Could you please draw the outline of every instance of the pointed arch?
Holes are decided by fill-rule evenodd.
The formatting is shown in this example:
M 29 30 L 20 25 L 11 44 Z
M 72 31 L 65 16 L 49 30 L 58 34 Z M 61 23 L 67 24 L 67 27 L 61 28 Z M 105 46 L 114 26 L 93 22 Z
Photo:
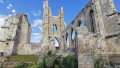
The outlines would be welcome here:
M 90 30 L 92 33 L 96 33 L 96 26 L 95 22 L 94 11 L 92 10 L 91 9 L 89 13 L 90 25 Z
M 54 39 L 55 43 L 56 50 L 58 50 L 60 46 L 60 44 L 59 40 L 55 37 L 55 41 Z
M 69 48 L 69 39 L 68 32 L 66 36 L 67 48 Z
M 77 26 L 80 27 L 85 25 L 80 21 L 79 20 Z

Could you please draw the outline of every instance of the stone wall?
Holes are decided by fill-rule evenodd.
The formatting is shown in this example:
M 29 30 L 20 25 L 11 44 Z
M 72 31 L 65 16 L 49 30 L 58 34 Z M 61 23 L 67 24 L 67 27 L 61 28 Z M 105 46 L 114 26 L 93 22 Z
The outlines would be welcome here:
M 102 14 L 102 17 L 104 22 L 105 34 L 106 36 L 114 33 L 120 30 L 120 28 L 118 24 L 119 24 L 119 20 L 118 13 L 114 6 L 113 0 L 100 0 L 100 5 L 102 12 L 101 10 Z
M 94 57 L 97 57 L 101 55 L 106 56 L 116 54 L 120 54 L 119 49 L 120 49 L 119 44 L 120 46 L 120 39 L 119 35 L 120 33 L 119 28 L 120 30 L 119 22 L 120 24 L 120 19 L 119 15 L 114 6 L 113 1 L 114 0 L 91 0 L 82 10 L 69 25 L 63 32 L 62 34 L 63 38 L 62 41 L 63 41 L 62 45 L 63 49 L 66 49 L 67 45 L 67 37 L 69 37 L 69 41 L 70 47 L 68 48 L 75 48 L 76 55 L 78 56 L 78 60 L 79 68 L 93 68 L 94 65 L 93 64 L 94 62 L 93 61 Z M 75 39 L 72 39 L 72 31 L 75 30 Z M 84 27 L 80 26 L 81 23 L 83 23 Z M 75 41 L 75 45 L 74 43 Z
M 50 46 L 51 48 L 50 44 L 47 44 L 47 41 L 38 43 L 31 43 L 30 41 L 31 37 L 30 39 L 31 35 L 31 26 L 29 22 L 28 21 L 27 15 L 23 14 L 17 14 L 19 15 L 12 16 L 8 18 L 4 26 L 3 25 L 1 32 L 2 30 L 1 34 L 2 32 L 0 39 L 0 52 L 7 56 L 14 54 L 36 54 L 36 53 L 41 51 L 42 50 L 46 50 L 46 51 L 50 50 Z
M 11 53 L 16 54 L 18 50 L 17 47 L 18 47 L 20 43 L 24 42 L 24 43 L 28 42 L 29 39 L 30 41 L 29 37 L 31 37 L 27 35 L 30 33 L 29 30 L 30 32 L 31 28 L 29 29 L 30 28 L 25 29 L 27 31 L 21 31 L 24 30 L 24 28 L 21 27 L 29 27 L 30 25 L 29 23 L 28 23 L 27 16 L 28 15 L 22 14 L 17 14 L 19 15 L 12 16 L 7 19 L 5 25 L 3 26 L 1 32 L 2 30 L 1 34 L 2 32 L 0 39 L 0 52 L 8 53 L 6 54 L 9 55 L 13 54 Z M 28 34 L 23 33 L 25 32 L 28 33 Z M 29 24 L 29 25 L 26 25 L 26 24 Z M 24 41 L 19 41 L 22 40 Z M 24 24 L 25 24 L 24 26 L 23 24 Z

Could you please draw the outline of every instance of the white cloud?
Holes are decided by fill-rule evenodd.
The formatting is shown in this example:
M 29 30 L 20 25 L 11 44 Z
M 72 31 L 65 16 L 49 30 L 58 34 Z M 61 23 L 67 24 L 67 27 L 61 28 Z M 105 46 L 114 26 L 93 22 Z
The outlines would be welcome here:
M 16 9 L 15 11 L 13 8 L 12 13 L 16 13 Z
M 10 4 L 5 8 L 10 9 L 12 6 L 12 4 Z
M 5 8 L 10 9 L 9 5 L 8 7 Z
M 33 21 L 35 22 L 32 24 L 32 27 L 35 27 L 39 25 L 42 25 L 42 20 L 41 19 L 37 19 Z
M 4 0 L 0 0 L 0 3 L 4 2 L 2 1 Z
M 9 7 L 12 7 L 12 4 L 9 4 Z
M 41 34 L 39 33 L 32 33 L 32 35 L 33 35 L 37 36 Z
M 1 28 L 4 24 L 8 16 L 6 15 L 0 14 L 0 30 L 1 32 Z
M 32 16 L 40 16 L 41 14 L 41 10 L 40 10 L 36 12 L 31 13 L 34 15 Z

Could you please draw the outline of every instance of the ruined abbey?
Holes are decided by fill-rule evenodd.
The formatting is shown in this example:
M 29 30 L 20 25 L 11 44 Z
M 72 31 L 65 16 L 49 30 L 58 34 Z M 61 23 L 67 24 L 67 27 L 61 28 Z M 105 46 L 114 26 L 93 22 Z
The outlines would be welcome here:
M 6 21 L 5 25 L 0 28 L 2 28 L 0 36 L 0 53 L 3 53 L 3 56 L 9 56 L 13 54 L 36 54 L 43 51 L 47 51 L 51 50 L 61 54 L 66 53 L 69 55 L 74 55 L 78 58 L 78 62 L 79 68 L 94 68 L 94 63 L 93 58 L 98 56 L 99 55 L 103 56 L 107 56 L 105 59 L 111 55 L 120 55 L 120 13 L 118 12 L 117 11 L 114 6 L 113 0 L 91 0 L 74 19 L 66 28 L 66 25 L 64 21 L 63 8 L 61 6 L 58 16 L 54 16 L 53 17 L 52 12 L 48 4 L 48 0 L 45 0 L 43 3 L 43 17 L 41 41 L 40 43 L 32 43 L 30 42 L 31 36 L 31 25 L 28 21 L 27 15 L 23 14 L 18 14 L 14 16 L 9 17 Z M 54 39 L 55 40 L 56 38 L 59 43 L 59 46 L 57 47 L 56 48 Z M 75 31 L 75 35 L 74 39 L 72 39 L 72 35 L 73 31 Z M 67 40 L 69 40 L 69 47 L 67 44 Z M 51 28 L 53 25 L 53 30 L 51 30 Z M 85 26 L 80 26 L 82 24 Z

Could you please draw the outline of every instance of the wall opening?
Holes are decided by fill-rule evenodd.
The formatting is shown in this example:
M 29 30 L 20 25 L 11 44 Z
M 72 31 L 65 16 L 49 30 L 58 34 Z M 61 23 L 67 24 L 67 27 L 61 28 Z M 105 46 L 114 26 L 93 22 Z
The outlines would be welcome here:
M 68 33 L 66 38 L 67 44 L 67 48 L 69 48 L 69 38 Z
M 76 30 L 72 29 L 72 40 L 76 39 L 75 38 L 75 31 Z
M 94 33 L 96 33 L 96 27 L 94 14 L 92 9 L 90 12 L 90 31 Z
M 78 22 L 78 27 L 84 26 L 85 25 L 81 22 Z
M 55 46 L 58 51 L 59 48 L 59 42 L 55 37 Z
M 57 31 L 57 25 L 53 24 L 51 27 L 51 29 L 53 33 Z
M 54 29 L 55 29 L 54 33 L 55 32 L 57 31 L 57 27 L 56 24 Z
M 54 32 L 54 23 L 51 27 L 52 32 Z

